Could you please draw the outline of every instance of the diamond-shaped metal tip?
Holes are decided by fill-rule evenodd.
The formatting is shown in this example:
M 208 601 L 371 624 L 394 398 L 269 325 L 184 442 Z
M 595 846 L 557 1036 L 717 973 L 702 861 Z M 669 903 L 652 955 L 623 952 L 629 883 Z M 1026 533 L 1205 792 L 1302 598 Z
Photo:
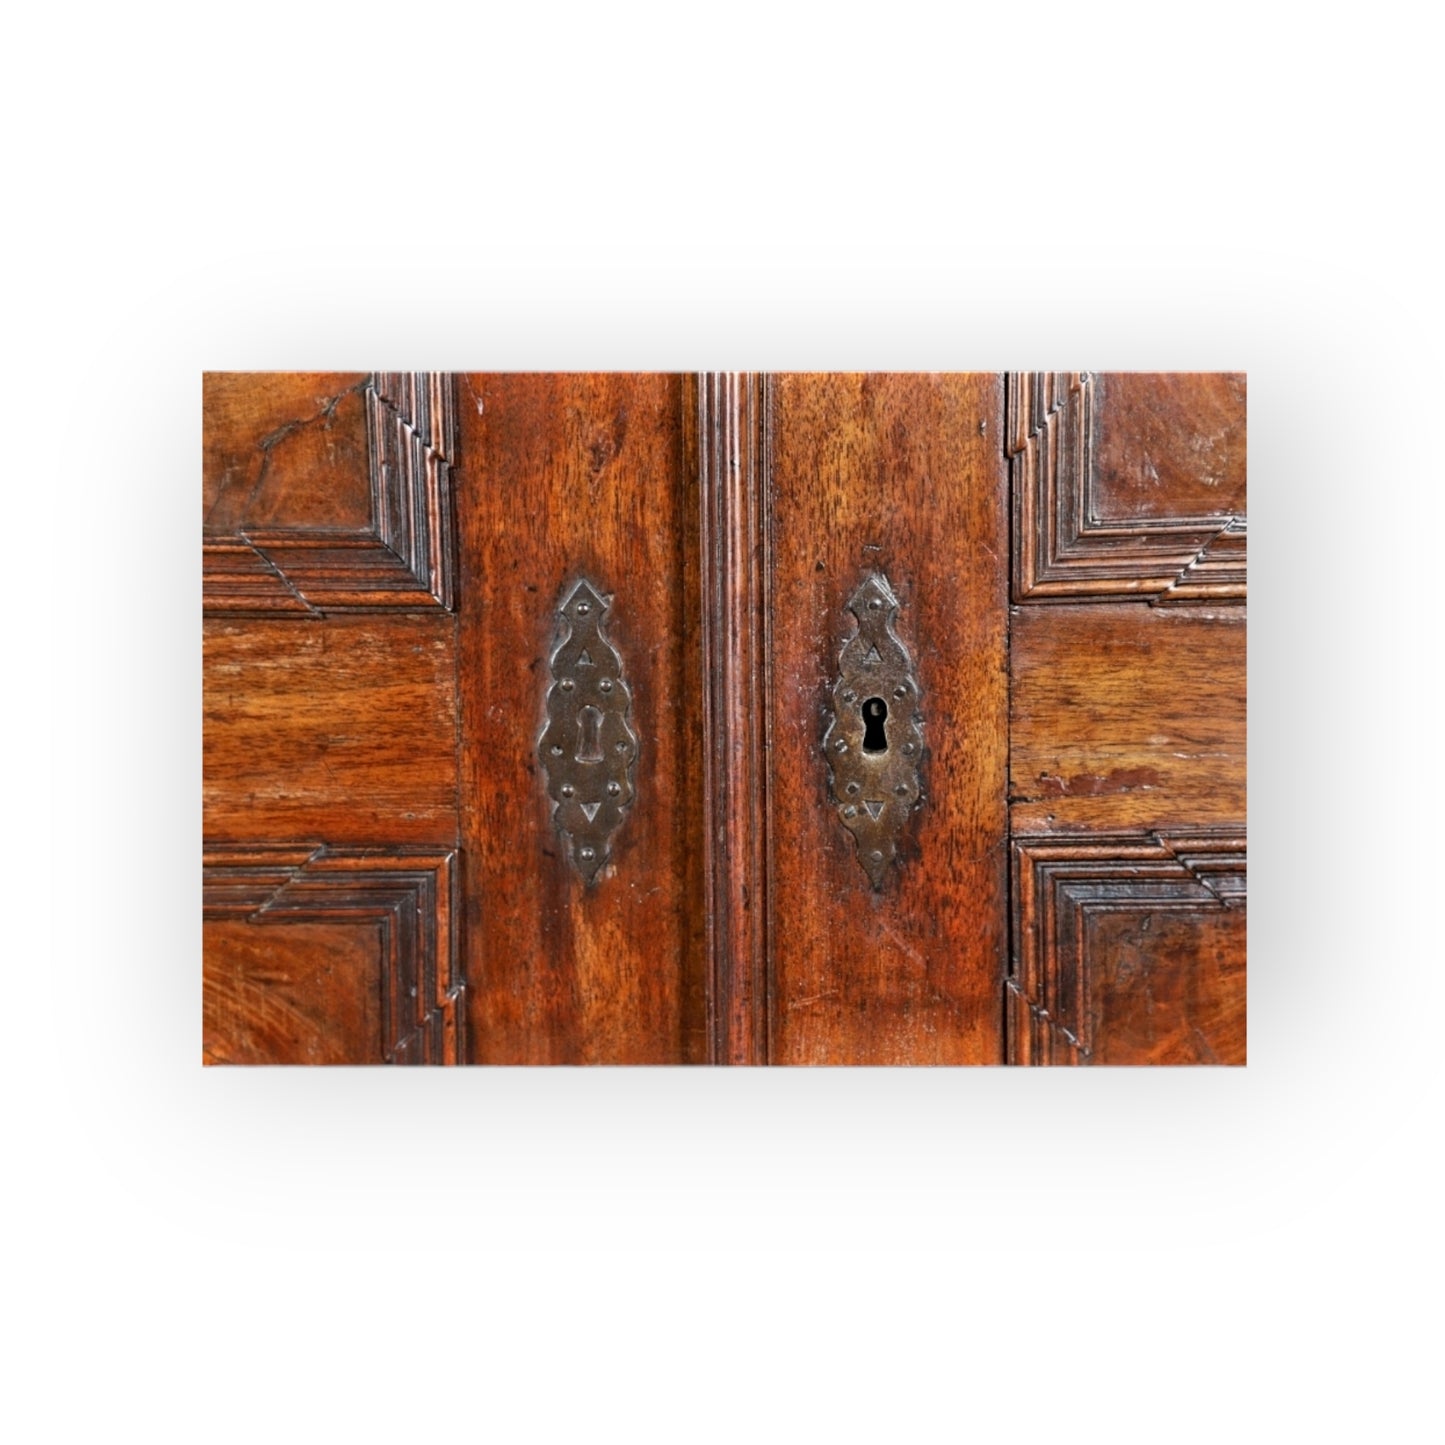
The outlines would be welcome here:
M 595 882 L 596 876 L 606 859 L 605 851 L 593 842 L 584 839 L 577 842 L 573 849 L 573 858 L 576 866 L 586 885 L 590 885 Z
M 860 839 L 859 855 L 861 863 L 870 880 L 875 891 L 881 891 L 892 856 L 892 850 L 870 845 Z
M 876 572 L 869 575 L 856 590 L 848 606 L 861 621 L 871 616 L 881 615 L 891 618 L 899 608 L 898 600 L 884 577 Z
M 563 605 L 563 612 L 570 617 L 578 617 L 599 616 L 606 609 L 607 603 L 593 588 L 589 582 L 584 579 L 577 584 Z

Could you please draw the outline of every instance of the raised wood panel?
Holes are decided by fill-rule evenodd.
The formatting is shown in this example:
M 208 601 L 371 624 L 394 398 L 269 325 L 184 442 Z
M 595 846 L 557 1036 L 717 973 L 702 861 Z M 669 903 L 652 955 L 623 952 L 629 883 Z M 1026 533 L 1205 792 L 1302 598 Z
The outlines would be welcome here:
M 1020 1064 L 1244 1064 L 1246 1056 L 1246 845 L 1242 830 L 1201 831 L 1021 840 L 1014 844 L 1014 953 L 1006 991 L 1009 1062 Z
M 207 613 L 313 615 L 336 611 L 452 609 L 455 571 L 451 478 L 455 428 L 452 378 L 439 373 L 211 373 L 204 378 L 204 506 L 203 600 Z
M 459 525 L 462 574 L 461 634 L 462 820 L 474 985 L 470 1012 L 476 1061 L 510 1063 L 670 1063 L 707 1060 L 701 676 L 696 465 L 688 438 L 697 400 L 681 377 L 662 375 L 477 375 L 460 378 Z M 631 700 L 630 726 L 639 740 L 632 805 L 611 841 L 611 858 L 590 885 L 579 875 L 554 827 L 553 806 L 537 755 L 551 656 L 559 638 L 558 603 L 583 576 L 609 601 L 603 628 L 620 657 Z
M 1010 798 L 1014 834 L 1236 824 L 1246 817 L 1246 660 L 1244 608 L 1205 611 L 1082 605 L 1017 609 L 1012 620 Z
M 1008 385 L 1008 433 L 1014 513 L 1014 596 L 1016 601 L 1145 599 L 1159 604 L 1242 600 L 1246 590 L 1246 387 L 1242 373 L 1112 374 L 1038 372 L 1011 374 Z
M 1001 448 L 1002 386 L 997 375 L 828 375 L 772 377 L 767 421 L 768 691 L 766 746 L 767 911 L 771 959 L 769 1060 L 780 1063 L 995 1063 L 1001 1058 L 999 1008 L 1006 950 L 1007 511 Z M 901 603 L 895 629 L 917 664 L 924 745 L 922 799 L 905 832 L 901 860 L 875 892 L 829 794 L 829 770 L 821 749 L 842 647 L 857 625 L 844 608 L 862 580 L 875 569 L 885 573 Z
M 459 965 L 453 852 L 279 846 L 207 849 L 204 861 L 203 1057 L 207 1063 L 456 1063 L 464 1060 L 465 988 Z
M 205 833 L 214 840 L 231 842 L 322 837 L 332 844 L 455 844 L 457 840 L 457 703 L 454 618 L 433 614 L 396 618 L 338 617 L 308 624 L 276 620 L 211 620 L 203 627 L 203 793 Z

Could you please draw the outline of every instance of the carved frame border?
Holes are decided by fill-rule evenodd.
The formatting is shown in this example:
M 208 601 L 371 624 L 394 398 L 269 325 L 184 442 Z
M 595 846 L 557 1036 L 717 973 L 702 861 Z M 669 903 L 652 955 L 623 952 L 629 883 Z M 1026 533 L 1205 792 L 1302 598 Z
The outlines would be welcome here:
M 1246 835 L 1242 828 L 1127 835 L 1064 835 L 1016 839 L 1013 845 L 1013 945 L 1005 992 L 1006 1060 L 1017 1065 L 1082 1064 L 1090 1061 L 1093 1042 L 1090 1032 L 1090 970 L 1084 943 L 1084 916 L 1091 910 L 1201 910 L 1239 907 L 1246 900 Z
M 258 924 L 301 922 L 371 922 L 379 926 L 382 954 L 382 1028 L 384 1061 L 399 1064 L 456 1064 L 465 1062 L 465 984 L 462 978 L 457 924 L 455 851 L 344 849 L 302 845 L 208 846 L 203 854 L 203 918 L 239 919 Z
M 267 528 L 206 540 L 203 557 L 203 609 L 207 614 L 314 615 L 332 612 L 383 610 L 453 610 L 456 570 L 450 472 L 457 451 L 454 383 L 450 373 L 374 373 L 365 386 L 372 507 L 372 527 L 361 531 L 320 528 Z
M 1147 600 L 1157 604 L 1243 601 L 1246 594 L 1246 517 L 1232 514 L 1140 522 L 1091 520 L 1091 491 L 1094 478 L 1094 386 L 1092 373 L 1020 372 L 1007 375 L 1006 430 L 1013 504 L 1014 601 L 1083 600 Z

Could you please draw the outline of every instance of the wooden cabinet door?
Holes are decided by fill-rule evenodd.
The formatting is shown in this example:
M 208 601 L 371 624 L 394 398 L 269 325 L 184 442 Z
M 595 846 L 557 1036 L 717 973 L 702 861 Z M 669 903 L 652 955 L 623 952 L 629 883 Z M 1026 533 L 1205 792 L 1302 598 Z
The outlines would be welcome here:
M 1014 579 L 1011 634 L 1010 813 L 1014 945 L 1007 989 L 1008 1057 L 1018 1063 L 1243 1063 L 1245 1059 L 1245 611 L 1246 395 L 1242 374 L 1035 374 L 1010 378 L 1008 447 L 1012 474 Z
M 205 381 L 205 1057 L 212 1062 L 694 1062 L 943 1063 L 1243 1059 L 1243 379 L 1047 376 L 215 374 Z

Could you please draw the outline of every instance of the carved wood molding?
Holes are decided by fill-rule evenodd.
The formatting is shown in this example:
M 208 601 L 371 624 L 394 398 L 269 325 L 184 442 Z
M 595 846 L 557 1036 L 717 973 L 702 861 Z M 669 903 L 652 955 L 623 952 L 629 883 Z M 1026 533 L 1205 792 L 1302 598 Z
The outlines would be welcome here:
M 376 373 L 365 386 L 372 511 L 372 526 L 362 531 L 320 528 L 266 528 L 208 540 L 204 546 L 203 603 L 207 614 L 314 615 L 332 611 L 453 609 L 455 569 L 450 471 L 455 457 L 454 378 L 443 373 Z
M 1246 839 L 1242 830 L 1224 829 L 1139 835 L 1080 835 L 1017 839 L 1013 847 L 1013 954 L 1006 986 L 1007 1062 L 1024 1065 L 1089 1063 L 1093 1050 L 1090 993 L 1093 961 L 1087 953 L 1086 923 L 1089 912 L 1210 912 L 1241 907 L 1246 899 Z
M 1013 507 L 1014 601 L 1147 600 L 1157 604 L 1243 600 L 1246 593 L 1246 517 L 1232 514 L 1124 520 L 1102 518 L 1095 497 L 1095 383 L 1091 373 L 1024 372 L 1008 374 L 1007 429 Z
M 771 600 L 771 567 L 765 496 L 769 465 L 769 399 L 765 377 L 744 373 L 708 373 L 697 379 L 697 420 L 701 512 L 702 624 L 706 814 L 705 862 L 708 896 L 706 927 L 710 963 L 709 1018 L 711 1057 L 717 1063 L 759 1064 L 768 1062 L 767 977 L 769 914 L 768 714 Z
M 386 1062 L 400 1064 L 455 1064 L 464 1062 L 465 985 L 461 975 L 455 892 L 455 852 L 445 851 L 310 848 L 304 846 L 208 847 L 203 856 L 203 916 L 265 925 L 308 922 L 373 923 L 379 928 L 382 965 L 383 1053 Z

